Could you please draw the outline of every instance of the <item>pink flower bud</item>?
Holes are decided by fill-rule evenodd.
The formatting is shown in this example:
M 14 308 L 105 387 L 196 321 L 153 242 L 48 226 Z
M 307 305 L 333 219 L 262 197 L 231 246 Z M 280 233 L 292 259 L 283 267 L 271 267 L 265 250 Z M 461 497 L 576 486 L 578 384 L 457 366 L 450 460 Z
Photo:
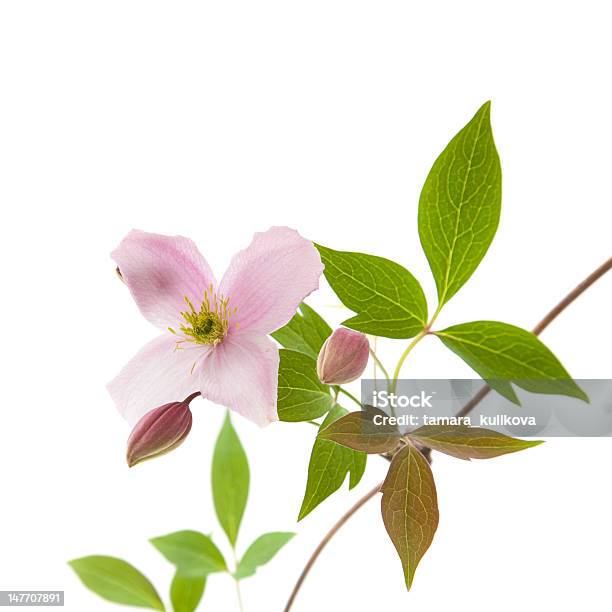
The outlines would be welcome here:
M 343 384 L 351 382 L 360 377 L 367 365 L 369 354 L 369 343 L 366 336 L 362 333 L 344 328 L 337 328 L 326 341 L 320 351 L 317 362 L 317 372 L 321 381 L 327 384 Z
M 182 402 L 174 402 L 163 405 L 145 414 L 134 427 L 129 437 L 127 445 L 127 463 L 130 468 L 141 462 L 167 453 L 179 446 L 187 436 L 192 426 L 192 416 L 189 406 L 189 400 Z

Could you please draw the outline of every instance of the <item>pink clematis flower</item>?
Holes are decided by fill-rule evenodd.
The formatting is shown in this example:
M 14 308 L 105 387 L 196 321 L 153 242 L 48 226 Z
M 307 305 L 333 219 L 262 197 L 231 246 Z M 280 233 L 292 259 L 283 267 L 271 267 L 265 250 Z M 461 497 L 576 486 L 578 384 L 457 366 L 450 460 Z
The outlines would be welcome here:
M 143 347 L 107 387 L 121 414 L 133 425 L 146 413 L 164 404 L 181 400 L 198 390 L 205 398 L 229 408 L 262 426 L 278 419 L 276 405 L 279 355 L 277 346 L 267 335 L 289 322 L 304 297 L 317 289 L 323 265 L 315 247 L 295 231 L 284 227 L 274 227 L 263 233 L 256 233 L 249 247 L 235 255 L 219 286 L 206 261 L 191 240 L 180 236 L 171 237 L 134 230 L 126 236 L 112 255 L 142 314 L 164 333 Z

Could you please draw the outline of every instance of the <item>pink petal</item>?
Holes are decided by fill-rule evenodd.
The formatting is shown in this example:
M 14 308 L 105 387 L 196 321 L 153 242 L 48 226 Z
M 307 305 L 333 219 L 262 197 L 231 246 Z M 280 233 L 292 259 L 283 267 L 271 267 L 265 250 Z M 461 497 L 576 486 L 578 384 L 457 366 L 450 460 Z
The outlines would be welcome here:
M 216 288 L 216 281 L 208 264 L 192 241 L 180 236 L 167 236 L 132 230 L 111 255 L 115 261 L 141 312 L 150 322 L 162 329 L 176 326 L 183 322 L 179 312 L 186 310 L 185 295 L 198 308 L 202 301 L 204 293 L 212 285 Z
M 237 308 L 237 312 L 231 319 L 232 327 L 267 334 L 283 326 L 291 319 L 300 303 L 305 297 L 318 288 L 319 278 L 324 268 L 317 250 L 311 242 L 303 238 L 294 230 L 284 227 L 274 227 L 263 233 L 256 233 L 252 242 L 248 248 L 236 254 L 221 282 L 220 293 L 229 300 L 230 309 Z
M 225 340 L 208 353 L 200 370 L 201 390 L 203 397 L 237 412 L 260 426 L 264 426 L 278 419 L 276 406 L 277 396 L 279 353 L 276 346 L 268 337 L 250 334 L 241 333 L 227 336 Z
M 107 386 L 110 393 L 120 413 L 133 425 L 148 412 L 164 404 L 183 401 L 188 395 L 200 389 L 197 368 L 193 368 L 194 363 L 201 364 L 204 356 L 209 349 L 205 347 L 185 344 L 186 348 L 176 350 L 176 338 L 170 334 L 164 334 L 143 347 L 137 354 Z

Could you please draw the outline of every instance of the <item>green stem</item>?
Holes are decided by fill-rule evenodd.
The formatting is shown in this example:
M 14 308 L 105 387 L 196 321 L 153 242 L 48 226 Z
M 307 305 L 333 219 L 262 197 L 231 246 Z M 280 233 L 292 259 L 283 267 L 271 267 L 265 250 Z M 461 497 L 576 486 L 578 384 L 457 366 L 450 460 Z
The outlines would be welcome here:
M 396 390 L 398 380 L 401 369 L 406 359 L 411 352 L 414 348 L 425 336 L 428 332 L 424 329 L 414 338 L 400 357 L 394 371 L 393 378 L 391 382 L 390 388 L 390 392 L 394 393 Z
M 430 333 L 431 328 L 436 320 L 444 304 L 440 303 L 432 317 L 424 328 L 410 343 L 404 352 L 402 353 L 394 371 L 393 378 L 390 385 L 390 393 L 395 393 L 401 369 L 407 357 L 415 347 L 424 337 Z
M 241 591 L 239 581 L 238 579 L 234 579 L 235 581 L 235 585 L 239 607 L 240 612 L 244 612 L 244 607 L 242 599 Z
M 381 361 L 376 354 L 374 350 L 370 348 L 369 350 L 370 354 L 378 367 L 381 370 L 387 381 L 388 384 L 390 381 L 389 373 L 388 372 Z
M 348 397 L 352 400 L 353 400 L 361 409 L 362 405 L 359 399 L 358 399 L 352 394 L 343 388 L 339 386 L 335 386 L 336 392 L 336 399 L 338 393 L 342 393 Z
M 233 578 L 235 583 L 235 588 L 239 606 L 239 612 L 245 612 L 245 609 L 243 603 L 239 580 L 235 577 L 235 573 L 238 568 L 238 561 L 236 556 L 236 552 L 234 547 L 232 547 L 233 558 L 234 562 L 234 574 Z

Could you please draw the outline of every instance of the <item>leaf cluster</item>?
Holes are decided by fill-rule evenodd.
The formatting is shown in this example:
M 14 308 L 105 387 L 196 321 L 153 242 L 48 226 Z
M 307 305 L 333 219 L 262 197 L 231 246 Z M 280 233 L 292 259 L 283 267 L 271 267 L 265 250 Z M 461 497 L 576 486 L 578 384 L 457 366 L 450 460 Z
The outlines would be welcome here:
M 182 530 L 151 539 L 151 543 L 174 567 L 175 572 L 169 592 L 173 612 L 192 612 L 197 609 L 202 599 L 209 576 L 216 573 L 229 573 L 237 582 L 253 576 L 260 567 L 268 563 L 296 534 L 288 532 L 273 532 L 265 533 L 254 540 L 236 562 L 233 569 L 211 536 L 193 530 Z M 231 547 L 234 558 L 239 533 L 249 494 L 250 473 L 247 456 L 228 413 L 216 442 L 213 456 L 211 481 L 214 506 L 219 523 Z M 110 602 L 164 611 L 166 608 L 158 592 L 145 575 L 127 562 L 116 557 L 95 555 L 72 560 L 69 564 L 87 588 Z
M 455 135 L 435 161 L 423 185 L 418 206 L 418 229 L 421 244 L 437 287 L 437 306 L 431 317 L 423 288 L 405 266 L 376 255 L 338 250 L 316 244 L 325 267 L 324 276 L 341 303 L 354 313 L 342 325 L 373 336 L 395 339 L 413 339 L 397 366 L 390 384 L 393 391 L 404 359 L 416 343 L 432 335 L 471 367 L 494 390 L 513 403 L 520 404 L 515 387 L 534 393 L 561 395 L 589 401 L 583 390 L 578 386 L 552 351 L 533 333 L 501 321 L 471 321 L 439 330 L 432 328 L 441 311 L 474 274 L 495 237 L 501 213 L 502 173 L 490 122 L 490 103 L 486 102 L 471 120 Z M 384 454 L 393 458 L 382 490 L 382 517 L 386 528 L 402 562 L 406 584 L 410 589 L 417 565 L 431 543 L 438 524 L 437 498 L 433 474 L 420 449 L 432 449 L 462 459 L 489 459 L 535 446 L 541 442 L 519 440 L 482 428 L 427 426 L 403 435 L 392 427 L 373 427 L 374 408 L 363 406 L 360 412 L 349 413 L 337 405 L 338 388 L 321 384 L 316 373 L 316 356 L 332 329 L 313 309 L 304 304 L 292 320 L 273 335 L 281 345 L 278 406 L 280 420 L 295 422 L 323 418 L 312 450 L 305 493 L 299 516 L 300 520 L 341 487 L 348 473 L 350 489 L 361 480 L 367 454 Z

